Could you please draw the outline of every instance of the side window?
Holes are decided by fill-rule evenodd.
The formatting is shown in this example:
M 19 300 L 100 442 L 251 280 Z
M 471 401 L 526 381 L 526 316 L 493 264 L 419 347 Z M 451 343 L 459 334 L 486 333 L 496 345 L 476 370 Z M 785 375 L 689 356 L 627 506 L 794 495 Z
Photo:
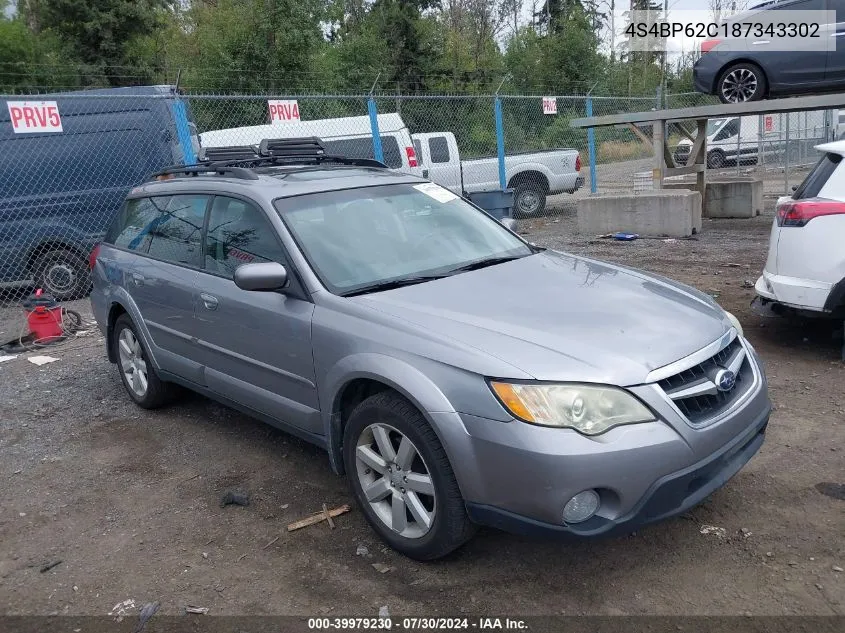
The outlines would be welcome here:
M 143 253 L 147 253 L 150 241 L 150 229 L 159 216 L 159 212 L 157 208 L 149 198 L 128 200 L 118 213 L 105 237 L 105 241 L 116 246 Z
M 273 229 L 262 211 L 251 204 L 237 199 L 218 196 L 214 199 L 209 219 L 205 253 L 205 269 L 232 279 L 236 268 L 242 264 L 274 261 L 285 264 L 284 254 Z
M 328 153 L 341 156 L 374 159 L 374 149 L 371 137 L 352 139 L 341 139 L 324 141 Z M 384 161 L 387 166 L 394 169 L 403 167 L 402 156 L 396 137 L 391 136 L 381 136 Z
M 714 141 L 719 141 L 728 139 L 737 135 L 740 130 L 740 124 L 738 119 L 733 119 L 726 124 L 719 132 L 714 139 Z
M 174 195 L 176 196 L 150 198 L 151 203 L 157 208 L 158 216 L 148 230 L 149 240 L 148 255 L 171 262 L 200 266 L 200 261 L 203 224 L 209 196 L 201 195 Z
M 450 157 L 447 139 L 444 137 L 433 137 L 429 139 L 429 148 L 431 157 L 431 161 L 433 164 L 440 163 L 447 163 L 450 161 Z

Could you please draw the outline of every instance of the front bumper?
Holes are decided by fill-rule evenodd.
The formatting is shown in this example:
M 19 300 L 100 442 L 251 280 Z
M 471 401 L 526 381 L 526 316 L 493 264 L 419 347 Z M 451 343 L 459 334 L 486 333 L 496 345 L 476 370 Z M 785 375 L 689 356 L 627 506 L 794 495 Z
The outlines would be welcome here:
M 595 516 L 581 524 L 561 525 L 540 521 L 488 505 L 467 503 L 468 515 L 474 522 L 514 533 L 534 536 L 579 537 L 609 536 L 630 533 L 645 525 L 678 515 L 699 504 L 721 487 L 739 471 L 758 451 L 763 443 L 770 412 L 766 410 L 749 430 L 719 452 L 689 467 L 662 477 L 651 486 L 637 506 L 624 516 L 614 519 Z

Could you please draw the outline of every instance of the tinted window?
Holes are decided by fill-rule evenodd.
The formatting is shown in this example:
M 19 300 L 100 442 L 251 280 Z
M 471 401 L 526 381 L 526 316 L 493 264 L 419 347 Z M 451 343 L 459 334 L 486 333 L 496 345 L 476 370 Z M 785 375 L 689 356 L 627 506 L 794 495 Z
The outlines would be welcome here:
M 329 140 L 324 142 L 328 153 L 348 157 L 374 159 L 372 137 L 353 139 Z M 381 136 L 383 156 L 385 164 L 391 168 L 401 168 L 403 164 L 401 152 L 396 138 L 392 136 Z
M 105 237 L 104 241 L 126 249 L 146 253 L 149 245 L 149 228 L 158 216 L 158 210 L 148 198 L 128 200 L 118 213 Z
M 158 218 L 151 223 L 148 230 L 149 244 L 147 252 L 154 257 L 176 263 L 199 265 L 200 261 L 203 224 L 209 197 L 201 195 L 179 195 L 175 196 L 149 198 L 150 202 L 158 209 Z
M 740 129 L 740 124 L 738 119 L 733 119 L 724 126 L 720 131 L 714 138 L 714 141 L 718 141 L 725 140 L 738 134 Z
M 446 138 L 442 137 L 429 138 L 429 147 L 432 163 L 448 163 L 450 159 L 448 144 Z
M 831 175 L 842 160 L 842 156 L 837 154 L 826 153 L 819 161 L 796 190 L 792 197 L 797 200 L 816 197 Z
M 206 270 L 232 278 L 236 268 L 242 264 L 274 261 L 280 263 L 285 263 L 284 254 L 273 229 L 262 211 L 254 206 L 241 200 L 217 196 L 214 201 L 209 218 L 206 246 L 205 265 Z

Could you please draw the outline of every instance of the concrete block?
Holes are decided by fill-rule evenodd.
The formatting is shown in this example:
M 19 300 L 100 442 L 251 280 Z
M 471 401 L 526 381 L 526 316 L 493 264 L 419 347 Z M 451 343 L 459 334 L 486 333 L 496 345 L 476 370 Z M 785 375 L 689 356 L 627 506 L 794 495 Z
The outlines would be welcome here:
M 705 194 L 702 206 L 703 217 L 712 218 L 750 218 L 762 214 L 764 189 L 762 179 L 736 177 L 738 178 L 720 178 L 707 181 Z M 677 190 L 692 190 L 695 186 L 694 182 L 686 181 L 664 182 L 664 189 Z
M 577 224 L 580 233 L 597 235 L 615 232 L 631 232 L 645 235 L 675 237 L 686 237 L 701 230 L 701 196 L 697 191 L 675 190 L 657 190 L 633 195 L 604 195 L 590 196 L 577 201 Z

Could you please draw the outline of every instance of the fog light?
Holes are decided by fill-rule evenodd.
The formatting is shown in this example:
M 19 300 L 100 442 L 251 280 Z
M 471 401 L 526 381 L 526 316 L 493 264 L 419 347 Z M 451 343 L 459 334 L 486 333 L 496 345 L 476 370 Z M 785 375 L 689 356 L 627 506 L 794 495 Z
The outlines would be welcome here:
M 579 523 L 585 521 L 593 516 L 598 509 L 600 504 L 600 499 L 598 494 L 593 490 L 586 490 L 572 497 L 565 506 L 563 512 L 563 518 L 566 523 Z

